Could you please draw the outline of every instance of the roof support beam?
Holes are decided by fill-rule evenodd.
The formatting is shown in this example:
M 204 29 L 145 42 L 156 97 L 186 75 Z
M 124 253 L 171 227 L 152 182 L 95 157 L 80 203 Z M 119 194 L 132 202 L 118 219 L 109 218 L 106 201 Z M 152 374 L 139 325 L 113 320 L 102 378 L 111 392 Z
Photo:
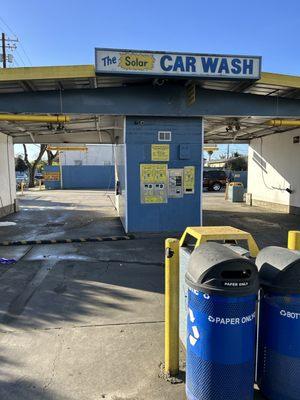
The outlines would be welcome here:
M 260 116 L 269 118 L 300 118 L 300 100 L 283 98 L 222 91 L 218 90 L 207 90 L 200 88 L 196 88 L 196 101 L 191 105 L 187 105 L 184 86 L 180 84 L 166 84 L 158 87 L 150 85 L 140 86 L 117 87 L 96 89 L 66 90 L 62 92 L 56 91 L 48 91 L 21 93 L 12 93 L 0 94 L 0 112 L 27 113 L 57 113 L 74 114 L 78 113 L 91 114 L 114 115 L 191 117 L 208 116 L 232 116 L 236 117 L 253 116 Z
M 24 91 L 36 91 L 36 89 L 33 83 L 34 82 L 28 81 L 24 81 L 20 80 L 19 82 L 18 80 L 19 85 L 21 86 Z
M 72 134 L 64 132 L 59 133 L 39 134 L 38 133 L 34 135 L 34 143 L 48 144 L 75 143 L 85 144 L 87 143 L 92 144 L 94 143 L 99 144 L 99 132 L 93 131 L 95 132 L 72 132 Z M 24 132 L 24 135 L 21 134 L 13 138 L 14 144 L 28 143 L 32 143 L 32 139 L 29 132 Z M 113 144 L 112 135 L 105 131 L 101 131 L 101 144 Z

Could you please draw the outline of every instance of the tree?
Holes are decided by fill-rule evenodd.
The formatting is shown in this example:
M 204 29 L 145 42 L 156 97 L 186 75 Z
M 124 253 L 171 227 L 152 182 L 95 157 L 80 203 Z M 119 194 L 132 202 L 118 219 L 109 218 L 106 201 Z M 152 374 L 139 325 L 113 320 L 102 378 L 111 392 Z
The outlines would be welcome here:
M 235 158 L 227 160 L 225 168 L 234 171 L 247 171 L 248 167 L 248 163 L 246 157 L 240 156 Z
M 46 149 L 48 150 L 46 150 L 47 152 L 48 166 L 49 164 L 51 166 L 53 162 L 58 155 L 58 151 L 57 150 L 54 154 L 51 150 Z
M 25 144 L 23 144 L 24 152 L 24 161 L 26 165 L 29 172 L 29 187 L 34 187 L 35 172 L 37 167 L 37 166 L 41 160 L 46 150 L 47 146 L 46 144 L 41 144 L 40 146 L 40 150 L 36 159 L 32 162 L 29 161 L 28 156 L 27 149 Z
M 15 163 L 15 171 L 22 172 L 27 171 L 27 166 L 26 164 L 20 155 L 19 155 L 16 160 Z

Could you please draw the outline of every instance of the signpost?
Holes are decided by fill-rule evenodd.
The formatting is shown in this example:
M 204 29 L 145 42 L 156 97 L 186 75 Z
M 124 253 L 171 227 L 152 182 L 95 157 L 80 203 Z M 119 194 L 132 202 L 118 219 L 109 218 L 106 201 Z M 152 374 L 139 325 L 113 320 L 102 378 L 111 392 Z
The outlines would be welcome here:
M 157 52 L 138 50 L 104 49 L 96 48 L 95 53 L 96 73 L 101 74 L 117 74 L 121 75 L 128 74 L 159 76 L 198 78 L 233 79 L 259 80 L 261 71 L 261 57 L 257 56 L 221 55 L 187 53 Z

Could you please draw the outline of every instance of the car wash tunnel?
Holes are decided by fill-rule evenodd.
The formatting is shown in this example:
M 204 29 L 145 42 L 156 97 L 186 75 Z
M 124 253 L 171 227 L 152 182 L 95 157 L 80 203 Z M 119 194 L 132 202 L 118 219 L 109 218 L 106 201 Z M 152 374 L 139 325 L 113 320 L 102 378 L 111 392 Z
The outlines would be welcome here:
M 81 400 L 85 399 L 130 400 L 182 400 L 186 394 L 188 400 L 260 400 L 299 399 L 299 295 L 300 203 L 299 158 L 300 134 L 300 77 L 261 71 L 262 59 L 257 56 L 196 54 L 96 48 L 94 65 L 53 66 L 0 69 L 0 398 L 14 400 Z M 248 185 L 245 191 L 240 181 L 227 184 L 225 192 L 207 192 L 204 188 L 204 147 L 214 149 L 217 144 L 248 144 Z M 32 188 L 16 193 L 14 144 L 45 145 L 64 154 L 58 165 L 45 170 L 46 189 Z M 101 169 L 107 173 L 102 191 L 89 188 L 92 176 L 84 176 L 84 190 L 69 190 L 63 171 L 69 150 L 87 157 L 87 149 L 91 158 L 111 161 Z M 82 164 L 77 164 L 73 179 L 79 183 Z M 263 316 L 258 324 L 258 308 Z M 247 202 L 234 202 L 235 196 Z
M 299 128 L 300 92 L 300 77 L 261 72 L 261 58 L 249 56 L 214 56 L 202 54 L 183 54 L 103 49 L 96 49 L 96 65 L 90 65 L 16 68 L 0 71 L 0 93 L 1 165 L 1 215 L 14 211 L 15 191 L 9 184 L 8 174 L 13 181 L 13 157 L 12 144 L 17 143 L 44 143 L 57 145 L 80 144 L 115 144 L 116 203 L 119 215 L 126 232 L 145 232 L 182 231 L 186 226 L 202 224 L 202 197 L 203 143 L 248 143 L 253 152 L 251 159 L 253 167 L 249 169 L 249 188 L 255 201 L 281 205 L 297 211 L 300 199 L 297 195 L 289 194 L 283 186 L 273 197 L 257 193 L 256 168 L 264 168 L 260 146 L 264 148 L 270 163 L 282 164 L 285 179 L 290 167 L 283 152 L 279 157 L 276 151 L 276 141 L 288 140 L 292 142 Z M 291 192 L 297 191 L 298 187 L 292 187 Z M 276 186 L 273 180 L 268 186 Z M 288 200 L 294 196 L 294 204 Z

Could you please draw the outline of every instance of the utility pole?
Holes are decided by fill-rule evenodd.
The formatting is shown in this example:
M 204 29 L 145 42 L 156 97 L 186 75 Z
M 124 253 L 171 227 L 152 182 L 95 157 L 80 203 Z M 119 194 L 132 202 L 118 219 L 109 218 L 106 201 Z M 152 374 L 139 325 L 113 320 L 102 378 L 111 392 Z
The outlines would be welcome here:
M 12 64 L 13 60 L 13 56 L 12 53 L 17 47 L 16 43 L 19 42 L 18 38 L 8 38 L 4 32 L 2 32 L 1 39 L 2 54 L 1 52 L 2 60 L 2 66 L 3 68 L 7 68 L 7 62 Z M 7 53 L 7 50 L 9 50 L 9 53 Z
M 2 32 L 2 58 L 3 68 L 6 68 L 6 41 L 5 34 L 6 33 Z
M 227 147 L 227 159 L 229 159 L 229 154 L 230 144 L 228 144 Z

